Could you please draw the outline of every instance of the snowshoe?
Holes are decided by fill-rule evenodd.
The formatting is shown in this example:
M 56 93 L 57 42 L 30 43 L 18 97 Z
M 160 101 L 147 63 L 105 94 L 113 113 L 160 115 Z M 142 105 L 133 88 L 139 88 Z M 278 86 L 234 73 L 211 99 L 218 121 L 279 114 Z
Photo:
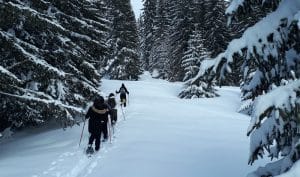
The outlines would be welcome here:
M 93 154 L 94 153 L 94 149 L 92 147 L 88 147 L 86 150 L 86 154 L 89 156 Z

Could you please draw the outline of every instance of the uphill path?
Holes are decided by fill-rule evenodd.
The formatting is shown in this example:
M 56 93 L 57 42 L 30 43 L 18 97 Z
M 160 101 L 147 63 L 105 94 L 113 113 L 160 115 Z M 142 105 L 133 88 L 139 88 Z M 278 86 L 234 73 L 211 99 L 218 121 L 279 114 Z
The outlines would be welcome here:
M 245 134 L 249 123 L 249 117 L 236 112 L 240 103 L 238 88 L 230 87 L 224 87 L 218 90 L 220 97 L 188 100 L 180 99 L 176 97 L 182 88 L 182 83 L 171 83 L 163 80 L 153 79 L 145 73 L 139 81 L 102 80 L 101 90 L 105 96 L 118 89 L 123 82 L 129 90 L 129 105 L 124 109 L 125 121 L 119 108 L 118 113 L 118 121 L 112 142 L 101 143 L 101 150 L 90 158 L 84 155 L 84 149 L 87 143 L 88 131 L 85 131 L 82 146 L 78 148 L 78 142 L 82 127 L 74 127 L 65 131 L 55 130 L 40 134 L 2 145 L 3 155 L 0 154 L 0 166 L 4 167 L 5 171 L 0 171 L 0 177 L 14 177 L 18 176 L 31 177 L 185 177 L 241 177 L 254 170 L 260 162 L 253 167 L 247 165 L 249 141 Z M 16 164 L 21 162 L 23 164 L 16 169 Z M 18 145 L 23 150 L 15 150 Z

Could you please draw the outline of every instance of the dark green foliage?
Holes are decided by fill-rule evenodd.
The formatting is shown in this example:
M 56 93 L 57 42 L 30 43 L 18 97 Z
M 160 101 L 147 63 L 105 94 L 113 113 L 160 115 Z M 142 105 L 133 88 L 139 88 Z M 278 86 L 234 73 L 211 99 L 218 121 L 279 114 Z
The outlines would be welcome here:
M 115 0 L 111 1 L 111 14 L 113 22 L 112 23 L 111 38 L 110 45 L 111 53 L 109 56 L 107 63 L 108 67 L 107 74 L 111 79 L 132 80 L 137 80 L 139 75 L 141 74 L 141 66 L 139 58 L 138 47 L 139 42 L 137 26 L 134 14 L 131 7 L 129 0 L 123 1 L 125 0 Z
M 299 30 L 299 17 L 295 18 L 299 11 L 299 1 L 245 0 L 241 5 L 228 12 L 229 17 L 234 20 L 239 19 L 245 20 L 251 10 L 257 10 L 256 7 L 262 7 L 262 13 L 258 15 L 259 17 L 263 14 L 270 12 L 265 18 L 260 20 L 252 27 L 248 28 L 241 38 L 233 41 L 226 51 L 218 55 L 215 59 L 214 71 L 220 80 L 224 80 L 228 73 L 232 72 L 233 65 L 241 65 L 242 80 L 241 87 L 242 93 L 242 97 L 245 101 L 242 111 L 250 113 L 252 118 L 247 133 L 250 138 L 250 151 L 249 164 L 253 164 L 258 158 L 263 158 L 266 152 L 271 159 L 277 158 L 280 159 L 263 167 L 254 172 L 253 175 L 258 176 L 276 176 L 290 169 L 293 164 L 300 159 L 299 153 L 299 132 L 300 128 L 299 119 L 299 93 L 300 83 L 298 78 L 300 73 L 299 66 L 300 47 Z M 289 13 L 283 13 L 286 9 L 290 9 Z
M 140 27 L 142 32 L 142 47 L 141 45 L 142 56 L 141 60 L 142 60 L 143 67 L 145 70 L 149 70 L 150 64 L 152 47 L 156 39 L 153 37 L 154 35 L 155 26 L 154 25 L 155 21 L 157 4 L 157 0 L 144 0 L 144 9 L 143 14 L 141 18 L 142 22 Z
M 159 0 L 157 1 L 149 0 L 144 1 L 145 10 L 142 17 L 141 29 L 142 33 L 142 45 L 141 52 L 145 68 L 151 72 L 156 77 L 167 79 L 171 81 L 183 81 L 185 75 L 185 71 L 181 64 L 186 51 L 188 50 L 188 41 L 191 35 L 197 27 L 201 34 L 204 46 L 210 54 L 214 56 L 224 50 L 229 40 L 229 33 L 226 27 L 225 8 L 225 2 L 221 0 L 217 1 L 209 1 L 195 0 L 191 1 L 187 0 Z
M 168 18 L 168 10 L 167 5 L 163 0 L 159 0 L 158 2 L 157 0 L 157 7 L 155 16 L 153 20 L 153 27 L 154 25 L 152 38 L 155 39 L 152 44 L 149 59 L 149 66 L 148 70 L 152 73 L 157 75 L 153 75 L 154 77 L 159 78 L 167 79 L 168 77 L 168 70 L 167 72 L 168 64 L 168 53 L 170 45 L 169 44 L 168 31 L 170 27 L 170 22 Z
M 0 105 L 1 109 L 0 114 L 0 124 L 5 121 L 8 126 L 22 127 L 30 125 L 36 125 L 54 119 L 58 120 L 64 126 L 71 125 L 76 122 L 75 118 L 81 115 L 83 109 L 89 100 L 93 100 L 95 96 L 99 94 L 99 84 L 101 76 L 98 71 L 103 67 L 103 58 L 108 52 L 106 43 L 109 23 L 104 17 L 106 11 L 105 4 L 101 1 L 92 2 L 88 1 L 73 0 L 61 1 L 60 0 L 48 1 L 32 0 L 27 2 L 3 0 L 0 4 L 0 49 L 1 53 L 0 58 L 0 98 Z M 1 127 L 1 131 L 6 127 Z
M 204 34 L 203 36 L 204 38 L 204 45 L 211 54 L 210 54 L 212 58 L 216 57 L 218 54 L 224 51 L 229 41 L 229 32 L 226 26 L 227 20 L 226 22 L 225 11 L 226 7 L 225 5 L 225 1 L 221 0 L 213 0 L 215 1 L 206 0 L 204 4 L 205 13 L 204 16 L 204 23 L 202 22 Z
M 190 1 L 186 0 L 187 1 L 179 1 L 175 4 L 174 5 L 172 11 L 174 12 L 172 15 L 170 34 L 170 52 L 169 57 L 170 55 L 169 66 L 170 70 L 169 79 L 171 81 L 182 81 L 184 77 L 185 73 L 184 74 L 184 69 L 181 65 L 183 56 L 184 56 L 184 52 L 187 50 L 189 37 L 193 30 L 194 25 L 192 22 L 192 14 L 190 10 L 191 5 Z
M 184 89 L 179 95 L 180 98 L 184 98 L 188 99 L 193 98 L 201 98 L 206 97 L 208 98 L 217 96 L 216 91 L 214 88 L 215 85 L 213 81 L 213 77 L 212 77 L 207 74 L 205 74 L 200 77 L 199 78 L 198 73 L 202 71 L 200 71 L 201 64 L 205 64 L 202 61 L 209 58 L 209 54 L 206 49 L 203 45 L 203 39 L 200 30 L 197 30 L 198 26 L 189 38 L 187 51 L 184 54 L 184 56 L 182 60 L 182 67 L 184 68 L 185 72 L 185 78 L 184 76 L 185 85 Z

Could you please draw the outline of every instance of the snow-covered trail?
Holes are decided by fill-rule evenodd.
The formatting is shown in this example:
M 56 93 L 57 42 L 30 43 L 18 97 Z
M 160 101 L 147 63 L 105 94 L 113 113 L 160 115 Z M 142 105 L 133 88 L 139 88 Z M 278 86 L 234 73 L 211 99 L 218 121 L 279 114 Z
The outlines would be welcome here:
M 221 97 L 210 99 L 182 100 L 176 97 L 183 83 L 171 83 L 161 80 L 152 79 L 145 74 L 141 81 L 124 81 L 130 93 L 129 106 L 124 109 L 126 120 L 124 121 L 119 108 L 119 120 L 112 143 L 102 143 L 100 151 L 91 158 L 87 158 L 83 153 L 85 146 L 77 147 L 82 127 L 74 127 L 65 131 L 59 130 L 54 130 L 32 136 L 25 136 L 24 138 L 0 145 L 0 177 L 14 177 L 18 176 L 29 177 L 149 177 L 240 177 L 244 176 L 255 168 L 247 165 L 249 142 L 245 134 L 249 121 L 249 117 L 235 112 L 239 103 L 239 89 L 229 87 L 220 89 Z M 106 96 L 120 87 L 122 81 L 103 80 L 102 89 Z M 87 143 L 88 132 L 85 130 L 83 145 Z
M 130 105 L 126 110 L 127 122 L 120 127 L 120 133 L 115 143 L 115 149 L 108 155 L 103 158 L 99 167 L 89 176 L 96 177 L 100 175 L 108 177 L 180 177 L 184 176 L 191 177 L 197 177 L 201 176 L 206 177 L 238 177 L 245 176 L 252 169 L 247 165 L 249 142 L 245 134 L 249 121 L 249 117 L 236 113 L 240 102 L 238 88 L 223 88 L 219 91 L 222 97 L 211 99 L 183 100 L 179 99 L 177 95 L 182 87 L 182 83 L 171 83 L 161 80 L 149 79 L 147 77 L 138 82 L 125 82 L 130 92 Z M 121 85 L 120 81 L 103 81 L 103 90 L 113 90 Z M 111 166 L 116 166 L 113 170 Z

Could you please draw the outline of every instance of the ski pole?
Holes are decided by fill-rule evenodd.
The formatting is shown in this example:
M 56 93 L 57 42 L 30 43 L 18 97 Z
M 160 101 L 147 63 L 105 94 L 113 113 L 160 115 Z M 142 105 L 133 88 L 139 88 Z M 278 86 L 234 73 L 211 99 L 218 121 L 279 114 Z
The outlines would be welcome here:
M 79 148 L 82 140 L 84 130 L 85 124 L 86 121 L 84 120 L 83 128 L 81 134 L 80 139 L 79 146 Z

